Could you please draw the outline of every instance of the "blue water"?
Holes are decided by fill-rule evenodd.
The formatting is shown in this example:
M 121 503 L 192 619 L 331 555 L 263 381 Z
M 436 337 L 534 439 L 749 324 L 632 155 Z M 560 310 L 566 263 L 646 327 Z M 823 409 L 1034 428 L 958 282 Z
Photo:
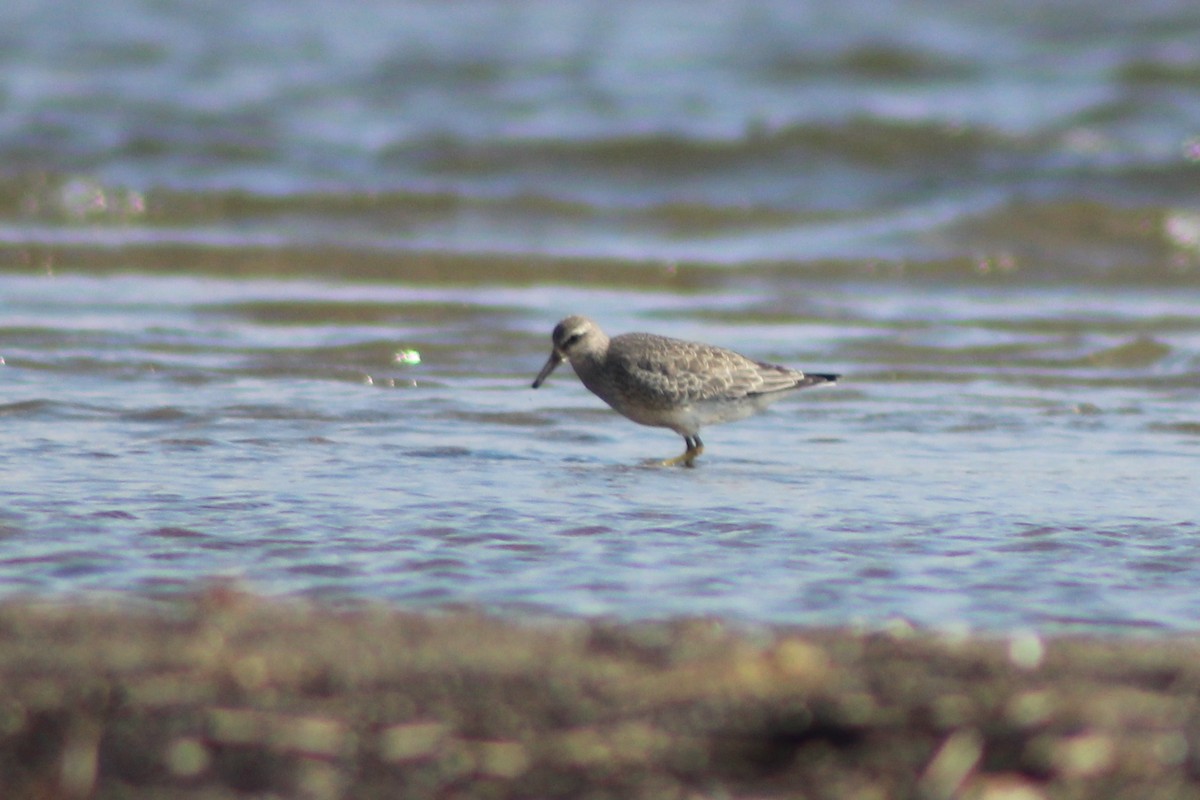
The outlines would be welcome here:
M 526 289 L 476 289 L 141 277 L 6 278 L 4 353 L 0 574 L 7 593 L 174 593 L 212 576 L 234 577 L 263 592 L 377 600 L 419 607 L 468 602 L 498 609 L 637 617 L 703 613 L 755 620 L 871 623 L 897 616 L 926 624 L 1188 628 L 1199 609 L 1200 525 L 1196 520 L 1194 469 L 1200 430 L 1195 411 L 1200 335 L 1196 293 L 1125 292 L 1122 319 L 1102 323 L 1061 309 L 1090 299 L 1073 288 L 995 290 L 978 299 L 970 289 L 800 285 L 812 305 L 803 321 L 760 323 L 749 310 L 716 322 L 696 312 L 778 301 L 757 291 L 691 295 Z M 707 451 L 693 470 L 644 466 L 683 449 L 674 433 L 636 427 L 608 410 L 564 370 L 535 393 L 528 384 L 549 350 L 548 325 L 559 306 L 595 308 L 616 330 L 639 326 L 718 341 L 766 358 L 847 373 L 838 388 L 812 390 L 747 421 L 705 430 Z M 1156 348 L 1124 331 L 1135 325 L 1164 331 Z M 370 323 L 343 314 L 358 305 L 374 314 Z M 409 350 L 421 354 L 419 365 L 396 359 Z
M 68 2 L 10 2 L 0 9 L 0 179 L 0 198 L 9 197 L 0 232 L 15 242 L 63 241 L 62 222 L 121 227 L 122 236 L 92 234 L 107 243 L 155 238 L 250 243 L 323 242 L 380 247 L 698 260 L 728 265 L 756 259 L 1017 256 L 1026 268 L 1052 272 L 1070 261 L 1108 267 L 1074 240 L 1044 242 L 1059 204 L 1100 203 L 1078 223 L 1094 236 L 1116 225 L 1136 243 L 1143 216 L 1122 222 L 1131 209 L 1183 216 L 1189 233 L 1152 243 L 1179 246 L 1194 267 L 1200 151 L 1200 8 L 1189 0 L 1123 5 L 1094 0 L 974 2 L 595 2 L 371 2 L 346 6 L 327 2 Z M 962 226 L 997 216 L 1006 229 L 967 236 Z M 1042 216 L 1015 224 L 1004 213 L 1015 205 Z
M 156 596 L 186 591 L 213 577 L 234 577 L 260 592 L 425 608 L 468 603 L 507 613 L 606 614 L 630 618 L 706 613 L 755 621 L 877 624 L 890 619 L 1004 629 L 1193 630 L 1200 610 L 1195 462 L 1200 441 L 1200 6 L 1192 2 L 744 3 L 605 2 L 157 3 L 5 3 L 0 17 L 0 596 Z M 682 450 L 680 437 L 617 417 L 563 369 L 535 393 L 528 385 L 548 354 L 555 321 L 586 312 L 612 333 L 638 329 L 725 345 L 760 359 L 845 375 L 838 387 L 802 393 L 760 416 L 703 432 L 707 450 L 695 470 L 645 467 Z

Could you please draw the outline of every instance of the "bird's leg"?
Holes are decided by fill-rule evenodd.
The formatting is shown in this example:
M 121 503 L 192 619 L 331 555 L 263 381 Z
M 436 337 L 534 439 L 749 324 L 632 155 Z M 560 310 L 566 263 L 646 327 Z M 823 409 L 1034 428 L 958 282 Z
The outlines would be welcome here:
M 698 435 L 684 436 L 687 448 L 685 452 L 679 456 L 662 462 L 662 466 L 675 466 L 680 465 L 693 468 L 695 459 L 703 453 L 703 444 Z

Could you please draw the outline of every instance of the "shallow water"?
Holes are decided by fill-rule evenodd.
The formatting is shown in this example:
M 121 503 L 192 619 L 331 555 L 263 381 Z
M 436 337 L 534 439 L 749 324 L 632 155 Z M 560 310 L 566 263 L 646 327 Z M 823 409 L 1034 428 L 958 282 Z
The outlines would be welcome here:
M 926 623 L 1188 627 L 1200 608 L 1200 528 L 1195 515 L 1195 462 L 1200 448 L 1198 292 L 901 286 L 780 281 L 752 289 L 686 293 L 497 287 L 474 289 L 193 278 L 5 277 L 4 392 L 3 580 L 8 592 L 172 591 L 203 575 L 235 575 L 264 591 L 384 599 L 410 605 L 455 603 L 629 616 L 714 612 L 759 620 L 840 622 L 901 616 Z M 847 373 L 840 387 L 803 392 L 761 416 L 706 431 L 707 452 L 694 470 L 643 466 L 682 449 L 674 433 L 637 427 L 609 412 L 565 370 L 532 391 L 558 309 L 586 306 L 617 330 L 642 327 L 721 342 L 764 358 Z
M 1200 513 L 1195 478 L 1200 430 L 1200 6 L 1186 1 L 1125 8 L 1097 2 L 749 4 L 600 3 L 304 4 L 258 0 L 214 11 L 196 3 L 5 4 L 0 20 L 0 593 L 174 593 L 212 575 L 236 576 L 261 591 L 424 607 L 473 602 L 491 608 L 642 617 L 694 612 L 804 623 L 910 621 L 998 628 L 1194 629 L 1200 610 Z M 704 431 L 707 451 L 695 470 L 645 467 L 682 449 L 679 437 L 618 418 L 563 369 L 532 391 L 555 321 L 586 312 L 612 332 L 643 330 L 719 343 L 759 358 L 846 376 L 838 387 L 805 391 L 753 419 Z

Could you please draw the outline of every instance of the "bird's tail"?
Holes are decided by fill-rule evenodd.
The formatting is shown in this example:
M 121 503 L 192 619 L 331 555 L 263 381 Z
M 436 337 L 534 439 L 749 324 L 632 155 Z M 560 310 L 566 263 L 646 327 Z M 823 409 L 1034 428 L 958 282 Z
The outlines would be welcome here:
M 796 383 L 796 388 L 805 388 L 830 383 L 836 383 L 841 376 L 839 374 L 823 373 L 811 373 L 805 372 L 803 378 Z

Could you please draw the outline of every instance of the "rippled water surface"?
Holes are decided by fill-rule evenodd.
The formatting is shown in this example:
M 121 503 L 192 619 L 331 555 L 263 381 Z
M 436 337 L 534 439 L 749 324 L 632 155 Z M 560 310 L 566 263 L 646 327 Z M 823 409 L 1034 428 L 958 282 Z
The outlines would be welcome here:
M 411 605 L 457 602 L 633 616 L 709 612 L 763 619 L 833 622 L 900 615 L 924 622 L 1189 626 L 1200 608 L 1200 528 L 1195 513 L 1200 421 L 1194 402 L 1200 385 L 1200 291 L 902 287 L 779 280 L 760 288 L 691 293 L 525 288 L 452 288 L 140 277 L 5 278 L 3 497 L 1 574 L 8 591 L 170 590 L 207 574 L 237 574 L 264 591 L 383 598 Z M 847 373 L 840 387 L 802 393 L 764 415 L 706 432 L 708 451 L 694 470 L 648 467 L 645 460 L 677 454 L 683 443 L 671 432 L 639 428 L 607 410 L 565 371 L 535 393 L 528 385 L 548 350 L 547 332 L 560 308 L 590 307 L 614 329 L 645 328 L 719 341 L 762 357 Z
M 235 576 L 264 592 L 426 607 L 472 602 L 492 609 L 643 617 L 692 612 L 808 624 L 892 619 L 998 628 L 1195 629 L 1200 607 L 1200 6 L 1187 1 L 1121 6 L 1105 2 L 579 3 L 149 3 L 6 3 L 0 15 L 0 594 L 171 594 L 212 576 Z M 569 313 L 589 313 L 612 333 L 643 330 L 722 344 L 759 358 L 846 376 L 838 386 L 799 393 L 759 417 L 704 431 L 707 451 L 694 470 L 646 466 L 683 448 L 676 434 L 632 425 L 591 396 L 565 368 L 532 391 L 555 321 Z

